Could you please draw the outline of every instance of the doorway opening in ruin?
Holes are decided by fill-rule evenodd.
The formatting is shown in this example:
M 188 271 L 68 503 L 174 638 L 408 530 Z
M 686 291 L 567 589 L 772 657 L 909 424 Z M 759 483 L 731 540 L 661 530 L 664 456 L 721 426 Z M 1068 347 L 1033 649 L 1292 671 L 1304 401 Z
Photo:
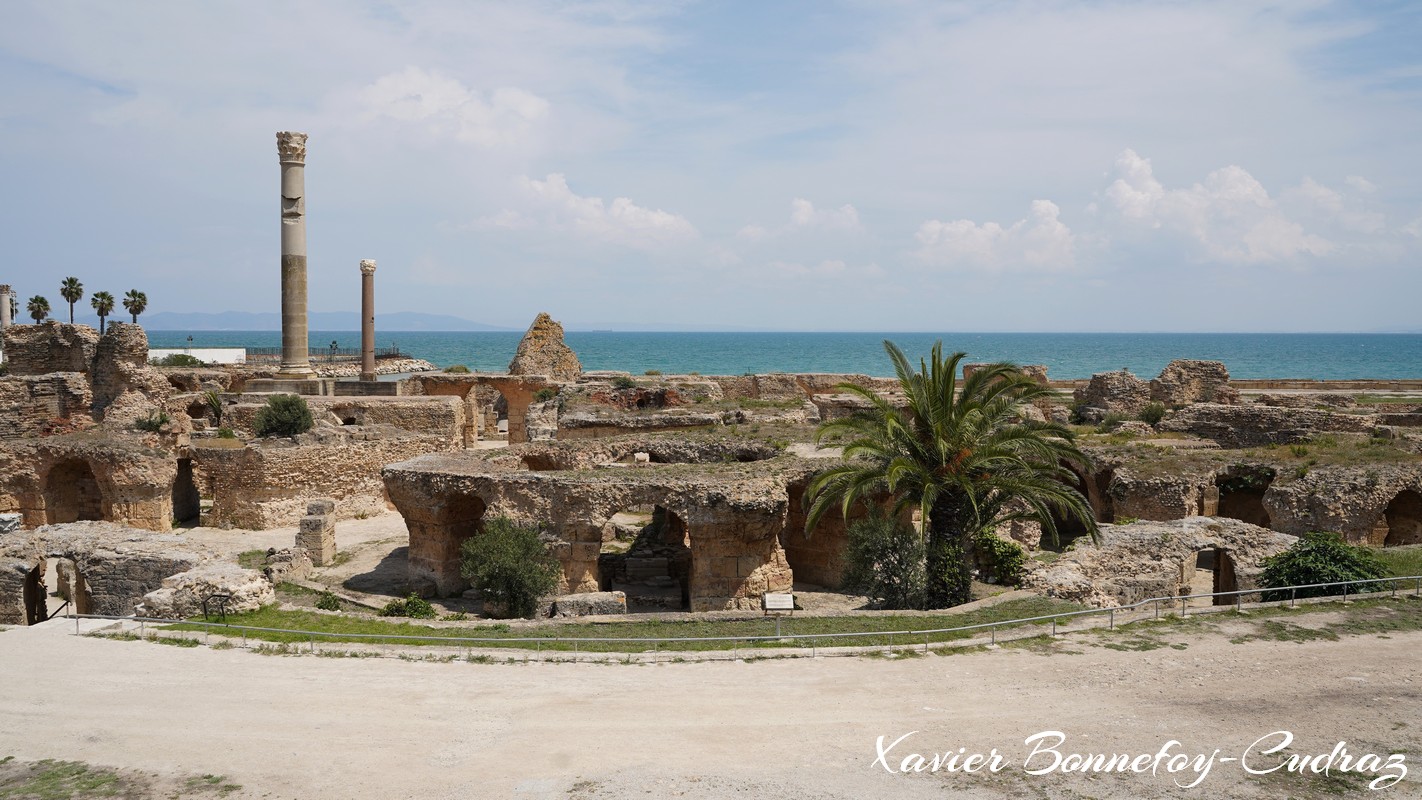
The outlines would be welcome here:
M 173 486 L 172 493 L 173 519 L 182 527 L 192 527 L 198 523 L 201 513 L 201 497 L 194 478 L 191 458 L 180 458 L 177 462 L 177 472 Z
M 493 439 L 504 438 L 508 437 L 508 401 L 502 393 L 496 390 L 491 390 L 492 397 L 488 405 L 484 407 L 483 422 L 483 430 L 486 438 Z
M 72 558 L 46 558 L 27 573 L 23 588 L 23 598 L 28 626 L 46 621 L 52 614 L 67 613 L 89 614 L 91 609 L 90 595 L 87 583 L 77 564 Z
M 1182 564 L 1179 591 L 1181 595 L 1205 595 L 1238 590 L 1234 560 L 1228 551 L 1217 547 L 1210 547 L 1196 553 Z M 1236 599 L 1232 596 L 1192 598 L 1188 603 L 1193 606 L 1233 605 Z
M 1387 526 L 1387 532 L 1383 546 L 1395 546 L 1417 544 L 1422 544 L 1422 494 L 1414 490 L 1404 490 L 1394 497 L 1385 509 L 1383 517 Z
M 1114 505 L 1108 490 L 1114 475 L 1114 470 L 1107 468 L 1093 473 L 1083 470 L 1068 462 L 1062 462 L 1062 466 L 1070 470 L 1075 478 L 1074 486 L 1087 500 L 1098 523 L 1114 523 Z
M 103 519 L 102 497 L 94 472 L 84 460 L 72 459 L 55 465 L 48 474 L 44 482 L 45 522 L 50 524 Z
M 691 548 L 686 526 L 679 516 L 658 505 L 643 505 L 629 508 L 613 515 L 603 527 L 598 566 L 599 589 L 603 591 L 624 591 L 630 612 L 647 612 L 690 609 Z
M 794 590 L 803 591 L 835 590 L 841 587 L 849 525 L 868 514 L 863 505 L 856 505 L 851 511 L 850 519 L 846 521 L 837 507 L 824 514 L 815 529 L 806 536 L 807 513 L 803 505 L 809 479 L 787 485 L 789 504 L 786 525 L 780 537 L 780 543 L 792 573 Z
M 1235 465 L 1226 470 L 1224 474 L 1217 476 L 1215 482 L 1219 492 L 1218 516 L 1231 518 L 1267 528 L 1271 525 L 1270 516 L 1263 502 L 1264 496 L 1276 476 L 1276 470 L 1265 466 Z

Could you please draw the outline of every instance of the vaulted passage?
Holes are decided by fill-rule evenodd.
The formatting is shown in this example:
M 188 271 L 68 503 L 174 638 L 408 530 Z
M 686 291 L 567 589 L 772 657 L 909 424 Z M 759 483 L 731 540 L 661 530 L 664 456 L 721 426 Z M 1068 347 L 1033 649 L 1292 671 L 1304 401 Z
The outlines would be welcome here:
M 1390 502 L 1385 511 L 1384 518 L 1387 524 L 1387 532 L 1383 546 L 1394 546 L 1416 544 L 1422 544 L 1422 493 L 1412 490 L 1406 490 L 1401 492 Z
M 1270 516 L 1263 502 L 1264 496 L 1275 477 L 1275 470 L 1265 467 L 1247 467 L 1241 466 L 1232 467 L 1224 474 L 1215 479 L 1219 491 L 1218 516 L 1231 518 L 1266 528 L 1271 524 Z
M 1181 566 L 1180 595 L 1204 595 L 1237 591 L 1238 587 L 1234 560 L 1228 552 L 1217 547 L 1212 547 L 1196 553 L 1194 557 Z M 1191 600 L 1190 605 L 1231 605 L 1236 602 L 1233 596 L 1213 597 L 1199 597 Z
M 177 461 L 177 473 L 172 492 L 173 518 L 180 523 L 196 522 L 201 514 L 201 498 L 194 479 L 191 458 L 182 458 Z
M 613 515 L 604 527 L 602 545 L 598 560 L 599 588 L 604 591 L 624 591 L 629 611 L 642 612 L 689 609 L 692 554 L 686 526 L 679 516 L 659 506 L 629 508 Z
M 46 512 L 46 523 L 50 524 L 103 519 L 101 493 L 92 469 L 83 460 L 70 460 L 54 465 L 45 481 L 44 495 Z

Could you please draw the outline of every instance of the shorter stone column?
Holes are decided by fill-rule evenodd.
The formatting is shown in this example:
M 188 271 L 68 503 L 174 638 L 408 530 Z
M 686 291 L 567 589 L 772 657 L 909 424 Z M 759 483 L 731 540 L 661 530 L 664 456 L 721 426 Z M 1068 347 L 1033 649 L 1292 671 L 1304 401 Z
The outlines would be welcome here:
M 360 260 L 362 295 L 361 330 L 361 364 L 360 381 L 373 381 L 377 379 L 375 368 L 375 338 L 374 277 L 376 262 L 370 259 Z
M 307 515 L 300 522 L 295 544 L 306 551 L 315 566 L 326 566 L 333 563 L 337 553 L 335 534 L 335 502 L 329 499 L 313 500 L 308 504 Z
M 0 328 L 5 328 L 10 326 L 13 322 L 11 310 L 10 299 L 13 292 L 9 285 L 0 285 Z

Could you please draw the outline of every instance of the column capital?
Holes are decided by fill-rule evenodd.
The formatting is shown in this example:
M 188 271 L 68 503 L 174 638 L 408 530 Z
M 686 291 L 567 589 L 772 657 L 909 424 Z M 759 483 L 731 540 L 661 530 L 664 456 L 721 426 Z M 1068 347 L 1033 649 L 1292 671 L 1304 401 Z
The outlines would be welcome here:
M 301 132 L 284 131 L 276 133 L 277 145 L 280 162 L 292 162 L 304 164 L 306 155 L 306 145 L 308 134 Z
M 362 259 L 359 263 L 360 272 L 364 275 L 373 275 L 376 270 L 376 261 L 372 259 Z

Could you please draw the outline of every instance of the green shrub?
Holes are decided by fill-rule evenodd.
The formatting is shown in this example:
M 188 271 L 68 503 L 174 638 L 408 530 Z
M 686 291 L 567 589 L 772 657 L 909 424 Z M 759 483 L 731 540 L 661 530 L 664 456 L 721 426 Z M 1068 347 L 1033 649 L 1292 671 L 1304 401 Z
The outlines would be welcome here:
M 552 387 L 546 387 L 535 392 L 534 399 L 537 402 L 547 402 L 556 398 L 559 394 L 559 390 Z
M 220 439 L 227 439 L 232 440 L 237 438 L 233 429 L 223 426 L 225 427 L 219 427 L 217 431 L 217 437 Z
M 419 619 L 434 619 L 437 615 L 432 605 L 426 600 L 412 592 L 404 599 L 392 600 L 379 612 L 381 616 L 394 617 L 405 617 Z
M 1166 408 L 1163 403 L 1153 401 L 1146 404 L 1139 414 L 1139 419 L 1151 425 L 1156 425 L 1162 420 L 1166 412 Z
M 655 369 L 649 369 L 644 372 L 645 375 L 650 376 L 660 376 L 663 374 L 661 370 Z
M 1020 545 L 1014 541 L 1004 539 L 991 532 L 986 531 L 979 534 L 974 542 L 980 577 L 984 582 L 1013 586 L 1018 585 L 1022 578 L 1023 567 L 1026 561 L 1026 554 Z
M 214 424 L 221 426 L 224 406 L 221 397 L 218 392 L 211 390 L 203 392 L 203 398 L 204 402 L 212 413 Z
M 540 599 L 556 590 L 562 567 L 541 541 L 538 527 L 521 525 L 503 516 L 486 520 L 483 531 L 466 540 L 462 547 L 461 572 L 482 595 L 487 603 L 505 608 L 510 617 L 531 618 L 537 610 Z
M 637 382 L 628 376 L 617 376 L 612 382 L 614 388 L 622 390 L 637 388 Z
M 472 371 L 466 365 L 460 364 L 456 364 L 445 368 L 443 371 L 447 374 L 468 374 Z
M 912 526 L 876 514 L 854 522 L 848 527 L 845 557 L 846 566 L 842 581 L 844 588 L 866 595 L 876 606 L 887 609 L 919 609 L 925 607 L 927 582 L 925 546 L 922 537 Z
M 139 419 L 134 422 L 134 427 L 139 430 L 153 433 L 160 432 L 163 427 L 171 421 L 171 417 L 165 411 L 159 410 L 151 413 L 146 417 Z
M 150 365 L 162 367 L 201 367 L 206 366 L 206 363 L 194 356 L 184 353 L 171 353 L 159 359 L 154 359 L 150 361 Z
M 309 407 L 304 399 L 298 395 L 280 394 L 269 398 L 266 405 L 257 412 L 254 424 L 254 431 L 258 437 L 273 436 L 292 436 L 309 431 L 313 424 L 313 419 Z
M 1119 427 L 1122 423 L 1128 420 L 1129 416 L 1120 412 L 1108 412 L 1102 419 L 1098 425 L 1098 431 L 1104 433 L 1112 431 Z
M 340 600 L 331 591 L 322 591 L 316 602 L 316 608 L 328 611 L 341 611 Z
M 1313 532 L 1304 535 L 1286 551 L 1264 560 L 1259 583 L 1264 589 L 1300 585 L 1356 581 L 1387 577 L 1389 573 L 1385 564 L 1369 548 L 1346 543 L 1337 533 Z M 1343 585 L 1330 586 L 1292 591 L 1263 592 L 1264 602 L 1288 600 L 1292 597 L 1321 597 L 1344 593 Z M 1381 585 L 1363 585 L 1348 583 L 1347 593 L 1378 590 Z

